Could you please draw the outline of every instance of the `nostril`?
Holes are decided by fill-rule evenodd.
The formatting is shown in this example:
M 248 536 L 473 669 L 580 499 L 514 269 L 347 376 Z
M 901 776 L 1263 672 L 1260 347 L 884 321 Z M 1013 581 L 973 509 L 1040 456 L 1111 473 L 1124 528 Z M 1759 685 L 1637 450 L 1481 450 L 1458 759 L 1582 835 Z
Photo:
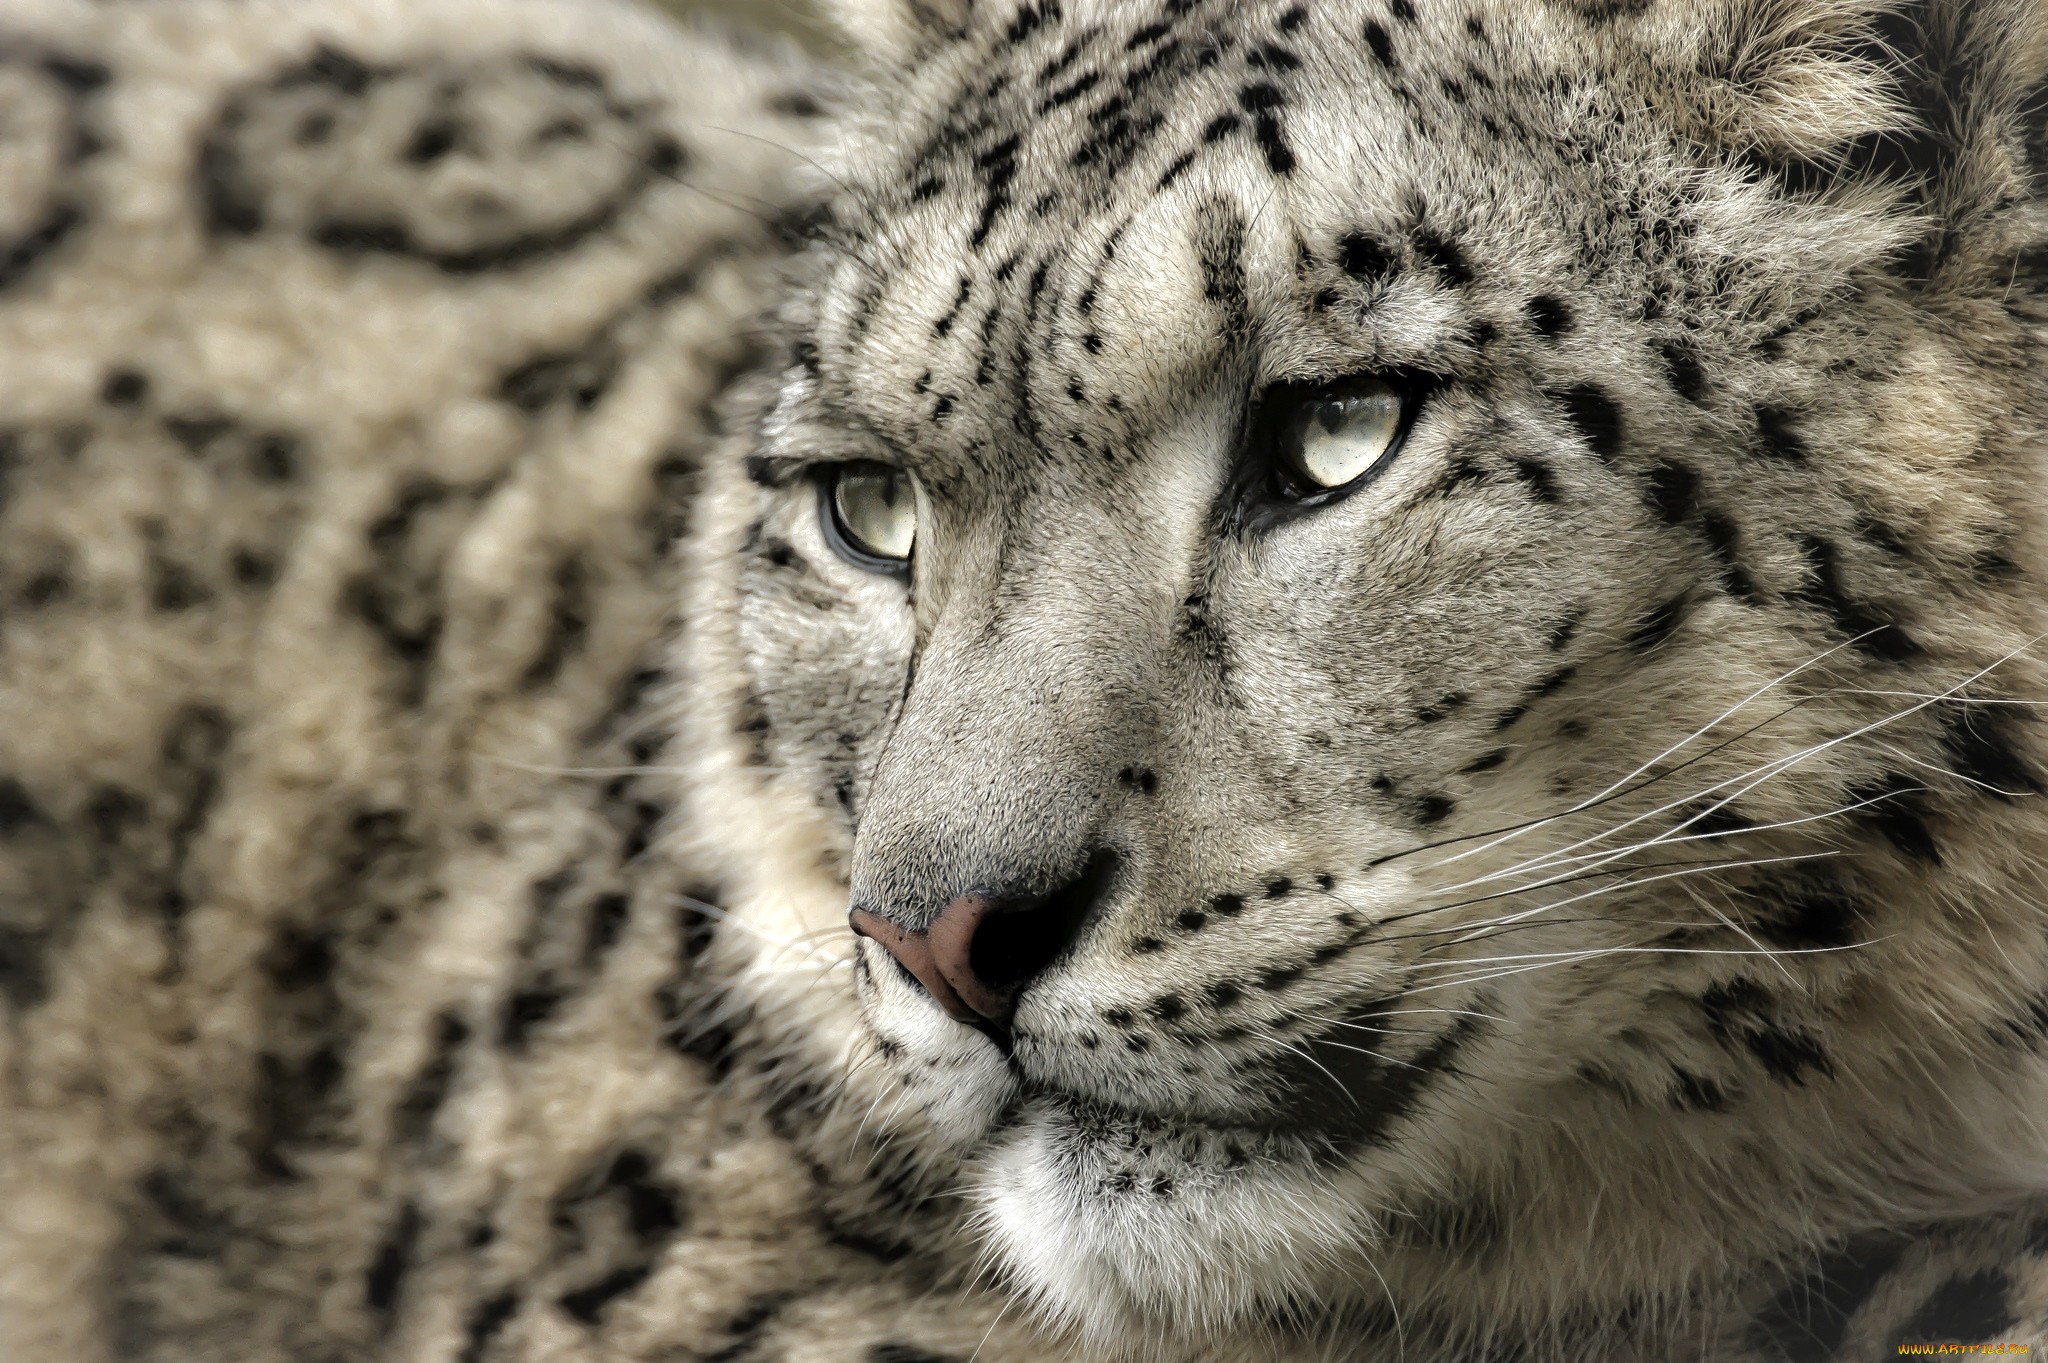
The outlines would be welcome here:
M 1052 964 L 1066 950 L 1115 883 L 1121 860 L 1114 848 L 1104 847 L 1094 854 L 1078 876 L 1043 898 L 994 902 L 981 918 L 968 944 L 967 963 L 971 976 L 995 993 L 1013 995 Z
M 856 906 L 849 913 L 854 933 L 874 940 L 890 955 L 901 972 L 919 984 L 951 1017 L 983 1027 L 1002 1045 L 1018 994 L 1065 951 L 1114 887 L 1122 858 L 1113 848 L 1101 848 L 1091 856 L 1079 875 L 1048 894 L 1007 896 L 976 892 L 960 895 L 944 907 L 925 931 L 910 931 L 881 914 Z
M 958 995 L 936 957 L 927 933 L 907 931 L 889 919 L 864 908 L 856 906 L 850 910 L 849 922 L 854 934 L 876 941 L 889 955 L 900 973 L 923 988 L 950 1016 L 962 1021 L 974 1022 L 983 1015 Z

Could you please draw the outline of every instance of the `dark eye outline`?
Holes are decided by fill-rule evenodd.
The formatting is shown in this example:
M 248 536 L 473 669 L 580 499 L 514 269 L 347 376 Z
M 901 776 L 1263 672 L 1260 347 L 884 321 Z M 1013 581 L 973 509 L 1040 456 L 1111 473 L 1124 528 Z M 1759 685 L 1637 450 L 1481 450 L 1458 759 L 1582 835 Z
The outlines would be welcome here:
M 1252 404 L 1240 448 L 1232 498 L 1239 529 L 1261 529 L 1346 498 L 1374 482 L 1401 457 L 1425 401 L 1444 384 L 1441 376 L 1421 372 L 1373 371 L 1326 380 L 1281 382 L 1267 387 Z M 1388 448 L 1371 467 L 1344 484 L 1329 488 L 1313 482 L 1300 467 L 1299 450 L 1289 448 L 1298 438 L 1301 410 L 1307 404 L 1355 395 L 1382 386 L 1392 388 L 1401 400 L 1399 423 Z
M 818 490 L 818 518 L 825 539 L 834 552 L 854 566 L 868 572 L 909 582 L 915 554 L 915 540 L 912 555 L 899 559 L 873 553 L 855 533 L 843 523 L 835 495 L 839 480 L 850 474 L 864 472 L 891 475 L 908 479 L 911 475 L 906 470 L 873 461 L 850 461 L 814 466 L 810 472 Z

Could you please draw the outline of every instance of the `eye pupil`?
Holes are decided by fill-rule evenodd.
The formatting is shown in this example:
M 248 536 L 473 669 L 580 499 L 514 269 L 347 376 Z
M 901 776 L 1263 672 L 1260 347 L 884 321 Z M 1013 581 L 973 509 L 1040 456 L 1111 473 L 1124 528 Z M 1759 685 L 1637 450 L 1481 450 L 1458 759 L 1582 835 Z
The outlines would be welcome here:
M 829 542 L 851 563 L 875 572 L 901 572 L 913 552 L 917 528 L 916 500 L 909 473 L 873 462 L 837 465 L 825 473 L 822 514 Z

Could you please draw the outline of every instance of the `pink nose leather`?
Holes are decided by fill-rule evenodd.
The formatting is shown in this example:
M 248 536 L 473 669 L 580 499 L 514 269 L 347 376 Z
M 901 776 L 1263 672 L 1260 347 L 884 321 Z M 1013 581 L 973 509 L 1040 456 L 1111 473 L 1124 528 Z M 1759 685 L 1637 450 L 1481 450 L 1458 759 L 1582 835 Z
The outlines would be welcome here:
M 854 908 L 849 915 L 853 932 L 877 942 L 918 981 L 947 1014 L 960 1021 L 1006 1023 L 1012 1011 L 1018 988 L 990 985 L 975 973 L 971 958 L 974 937 L 995 905 L 987 896 L 968 893 L 949 903 L 925 932 L 910 932 L 869 910 Z

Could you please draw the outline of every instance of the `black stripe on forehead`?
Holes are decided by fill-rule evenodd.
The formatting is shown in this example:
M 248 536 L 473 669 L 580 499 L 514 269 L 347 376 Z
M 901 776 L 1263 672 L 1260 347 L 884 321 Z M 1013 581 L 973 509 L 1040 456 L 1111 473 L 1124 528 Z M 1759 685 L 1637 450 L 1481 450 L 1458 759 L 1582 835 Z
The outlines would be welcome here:
M 1234 104 L 1242 88 L 1271 92 L 1254 119 L 1271 163 L 1290 80 L 1304 65 L 1290 45 L 1303 22 L 1292 10 L 1252 16 L 1216 0 L 1178 0 L 1153 18 L 1136 12 L 1124 23 L 1067 30 L 1059 7 L 1025 7 L 1032 22 L 1006 26 L 967 81 L 949 99 L 932 129 L 880 194 L 908 205 L 930 202 L 949 192 L 973 205 L 971 242 L 978 252 L 1026 211 L 1043 215 L 1062 203 L 1098 203 L 1142 167 L 1149 189 L 1177 156 L 1183 171 L 1206 153 L 1208 143 L 1162 149 L 1159 144 L 1181 106 L 1201 96 L 1194 84 L 1203 73 L 1216 70 L 1209 114 Z

